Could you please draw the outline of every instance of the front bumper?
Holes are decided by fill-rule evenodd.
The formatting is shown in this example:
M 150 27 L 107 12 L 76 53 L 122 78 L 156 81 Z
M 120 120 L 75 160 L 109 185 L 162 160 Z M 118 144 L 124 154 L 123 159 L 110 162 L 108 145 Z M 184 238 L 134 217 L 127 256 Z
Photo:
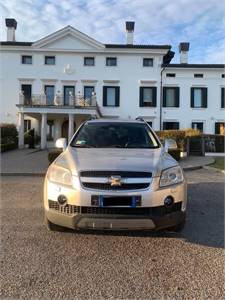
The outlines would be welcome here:
M 81 214 L 69 215 L 63 214 L 59 212 L 51 210 L 47 210 L 45 213 L 48 220 L 53 223 L 61 226 L 66 227 L 73 229 L 83 229 L 106 230 L 158 230 L 163 229 L 177 225 L 181 223 L 185 220 L 185 212 L 181 211 L 173 212 L 167 214 L 163 216 L 152 216 L 126 215 L 114 215 L 88 214 Z

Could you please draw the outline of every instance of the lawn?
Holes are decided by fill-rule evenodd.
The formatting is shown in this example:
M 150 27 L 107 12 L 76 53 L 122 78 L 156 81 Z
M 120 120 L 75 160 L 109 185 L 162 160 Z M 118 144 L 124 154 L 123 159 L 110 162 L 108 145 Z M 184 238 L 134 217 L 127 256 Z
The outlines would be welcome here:
M 225 158 L 223 157 L 215 157 L 215 161 L 214 164 L 210 165 L 213 167 L 223 170 L 225 170 Z

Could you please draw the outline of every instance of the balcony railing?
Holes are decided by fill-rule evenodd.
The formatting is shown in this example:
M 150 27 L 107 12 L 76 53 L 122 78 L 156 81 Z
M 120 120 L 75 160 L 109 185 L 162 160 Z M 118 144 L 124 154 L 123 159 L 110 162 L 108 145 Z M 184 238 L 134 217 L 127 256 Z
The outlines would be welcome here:
M 38 106 L 59 107 L 78 107 L 76 108 L 83 107 L 97 107 L 96 95 L 91 96 L 90 98 L 86 98 L 82 95 L 71 96 L 65 101 L 63 97 L 59 95 L 54 95 L 56 96 L 52 99 L 48 98 L 45 94 L 33 94 L 30 96 L 28 96 L 21 94 L 19 96 L 19 104 L 23 106 L 29 106 L 27 107 Z

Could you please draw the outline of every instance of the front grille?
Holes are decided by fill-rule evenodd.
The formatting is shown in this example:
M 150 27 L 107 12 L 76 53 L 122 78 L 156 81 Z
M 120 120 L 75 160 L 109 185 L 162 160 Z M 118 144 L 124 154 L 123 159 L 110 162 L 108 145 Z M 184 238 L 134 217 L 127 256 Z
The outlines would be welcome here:
M 146 207 L 134 208 L 128 207 L 130 208 L 124 207 L 81 207 L 81 213 L 84 214 L 104 214 L 108 215 L 112 214 L 121 215 L 128 215 L 151 216 L 162 216 L 169 213 L 179 211 L 181 210 L 181 202 L 179 202 L 174 204 L 171 208 L 168 208 L 164 206 L 152 207 Z
M 126 171 L 81 171 L 80 174 L 81 177 L 106 177 L 115 176 L 119 176 L 127 178 L 150 178 L 152 177 L 152 173 L 150 172 L 144 172 Z
M 67 204 L 63 206 L 59 205 L 59 203 L 55 201 L 49 200 L 48 201 L 50 210 L 51 209 L 53 209 L 58 211 L 62 213 L 69 214 L 74 214 L 79 213 L 80 209 L 80 207 L 78 206 Z
M 111 184 L 109 183 L 97 183 L 83 182 L 82 185 L 86 188 L 101 190 L 131 190 L 144 189 L 149 187 L 150 183 L 141 183 L 127 184 L 123 184 L 120 186 L 111 186 Z
M 100 215 L 98 214 L 107 215 L 124 215 L 131 216 L 129 215 L 145 216 L 149 217 L 153 216 L 162 216 L 172 212 L 176 212 L 181 210 L 181 208 L 182 202 L 178 202 L 173 204 L 170 208 L 164 207 L 166 206 L 150 207 L 139 207 L 141 208 L 133 207 L 135 208 L 129 207 L 95 207 L 77 206 L 68 204 L 64 206 L 60 206 L 57 201 L 48 200 L 50 210 L 51 209 L 53 209 L 62 213 L 69 214 L 71 214 L 70 215 L 79 213 L 83 214 L 87 214 Z

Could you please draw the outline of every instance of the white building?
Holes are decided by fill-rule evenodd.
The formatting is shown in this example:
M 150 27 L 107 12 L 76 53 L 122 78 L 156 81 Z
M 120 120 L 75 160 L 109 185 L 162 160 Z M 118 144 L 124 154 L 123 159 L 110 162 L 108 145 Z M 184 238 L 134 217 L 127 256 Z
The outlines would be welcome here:
M 7 41 L 1 42 L 0 47 L 1 84 L 0 88 L 1 122 L 16 123 L 19 130 L 19 146 L 23 147 L 24 143 L 23 132 L 30 128 L 35 128 L 36 133 L 41 135 L 41 148 L 53 146 L 55 140 L 61 136 L 70 138 L 78 126 L 85 120 L 93 115 L 100 117 L 127 118 L 143 117 L 156 131 L 161 128 L 168 129 L 197 127 L 206 133 L 225 133 L 225 65 L 219 64 L 188 64 L 189 43 L 180 43 L 180 64 L 170 64 L 173 54 L 170 45 L 133 45 L 134 22 L 126 22 L 126 44 L 103 44 L 82 33 L 70 26 L 64 28 L 35 42 L 17 42 L 15 38 L 17 23 L 15 19 L 6 19 L 7 35 Z

